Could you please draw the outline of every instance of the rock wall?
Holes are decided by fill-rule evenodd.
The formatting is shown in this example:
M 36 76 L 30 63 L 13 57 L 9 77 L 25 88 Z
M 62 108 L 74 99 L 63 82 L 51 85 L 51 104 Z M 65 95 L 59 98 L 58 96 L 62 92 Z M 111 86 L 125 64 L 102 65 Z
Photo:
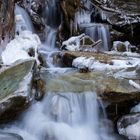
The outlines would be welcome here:
M 6 44 L 14 35 L 14 0 L 0 0 L 0 44 L 1 46 L 5 46 L 5 42 Z

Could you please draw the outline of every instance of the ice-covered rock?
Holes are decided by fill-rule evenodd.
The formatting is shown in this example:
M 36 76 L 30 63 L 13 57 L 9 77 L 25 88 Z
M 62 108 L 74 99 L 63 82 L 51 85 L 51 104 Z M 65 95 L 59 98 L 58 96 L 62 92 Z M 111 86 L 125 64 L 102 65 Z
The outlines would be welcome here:
M 136 46 L 131 45 L 129 41 L 122 42 L 120 41 L 114 41 L 113 44 L 113 46 L 112 50 L 114 50 L 118 52 L 131 52 L 131 50 L 132 50 L 137 47 L 134 47 Z
M 127 68 L 132 67 L 133 67 L 137 66 L 140 62 L 140 60 L 138 59 L 122 60 L 111 60 L 110 64 L 108 63 L 103 62 L 103 63 L 97 60 L 92 57 L 84 57 L 80 56 L 82 57 L 78 57 L 74 59 L 72 64 L 73 66 L 78 68 L 80 69 L 87 68 L 87 69 L 92 71 L 93 70 L 103 71 L 110 70 L 118 70 Z
M 39 64 L 37 57 L 38 57 L 37 50 L 38 48 L 41 44 L 41 42 L 38 36 L 29 31 L 24 31 L 22 32 L 21 33 L 21 34 L 17 36 L 7 44 L 6 48 L 2 53 L 2 60 L 4 65 L 10 65 L 18 60 L 23 60 L 31 58 L 31 57 L 36 59 Z M 30 51 L 31 49 L 34 50 L 34 56 L 30 56 Z
M 65 49 L 71 51 L 78 51 L 80 46 L 80 42 L 81 40 L 85 35 L 86 34 L 82 34 L 78 36 L 74 36 L 63 42 L 62 45 L 61 49 Z

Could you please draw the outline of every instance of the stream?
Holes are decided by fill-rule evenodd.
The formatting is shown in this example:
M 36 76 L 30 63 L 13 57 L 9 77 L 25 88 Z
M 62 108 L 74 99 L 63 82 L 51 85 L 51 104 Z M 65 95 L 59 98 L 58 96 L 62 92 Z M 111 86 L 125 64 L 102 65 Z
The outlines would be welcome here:
M 70 83 L 66 81 L 58 78 L 71 73 L 77 72 L 77 70 L 73 68 L 64 68 L 57 66 L 53 65 L 53 54 L 59 51 L 55 46 L 57 29 L 56 31 L 57 24 L 56 20 L 52 20 L 57 11 L 54 7 L 55 7 L 55 1 L 53 0 L 52 6 L 46 8 L 47 13 L 49 22 L 46 25 L 45 32 L 47 32 L 46 40 L 42 42 L 42 46 L 39 51 L 41 53 L 45 55 L 46 61 L 48 67 L 42 72 L 45 76 L 43 77 L 46 78 L 46 82 L 52 79 L 55 79 L 46 86 L 49 86 L 46 91 L 45 96 L 42 101 L 34 101 L 29 109 L 22 113 L 18 120 L 11 124 L 6 125 L 1 131 L 14 133 L 18 134 L 23 137 L 24 140 L 119 140 L 118 136 L 113 132 L 113 127 L 111 122 L 107 119 L 104 107 L 102 101 L 97 100 L 97 95 L 96 91 L 90 90 L 86 90 L 86 85 L 83 87 L 86 91 L 81 92 L 73 91 L 72 93 L 72 84 L 76 86 L 77 82 Z M 103 39 L 102 50 L 108 51 L 109 41 L 109 32 L 107 26 L 99 23 L 92 23 L 89 19 L 87 23 L 84 23 L 84 19 L 88 18 L 88 13 L 76 13 L 78 17 L 79 22 L 85 29 L 86 27 L 85 34 L 86 34 L 96 41 L 99 39 Z M 27 14 L 23 9 L 18 6 L 16 12 L 21 14 L 25 19 L 26 23 L 20 23 L 17 27 L 19 31 L 20 24 L 26 24 L 25 28 L 28 30 L 34 31 L 30 20 Z M 90 82 L 87 80 L 80 80 L 79 78 L 79 82 L 84 83 Z M 59 83 L 59 86 L 54 82 Z

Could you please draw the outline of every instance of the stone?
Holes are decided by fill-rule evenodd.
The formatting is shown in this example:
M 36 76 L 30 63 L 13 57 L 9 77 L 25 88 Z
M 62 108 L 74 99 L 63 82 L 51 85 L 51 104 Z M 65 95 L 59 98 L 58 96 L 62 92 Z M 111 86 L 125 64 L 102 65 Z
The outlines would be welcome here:
M 58 76 L 56 76 L 46 71 L 41 71 L 41 73 L 40 77 L 45 81 L 46 81 L 47 88 L 46 89 L 47 91 L 56 92 L 74 92 L 79 93 L 85 91 L 97 91 L 97 93 L 98 97 L 105 101 L 107 101 L 111 103 L 118 103 L 128 101 L 133 101 L 140 100 L 140 97 L 139 90 L 135 88 L 129 84 L 129 80 L 125 79 L 116 78 L 110 75 L 108 75 L 105 73 L 100 72 L 96 71 L 89 72 L 85 74 L 85 73 L 74 72 L 70 72 L 70 73 L 66 75 L 66 74 Z M 69 84 L 65 84 L 65 83 L 69 83 Z M 67 91 L 65 90 L 70 89 Z
M 7 67 L 0 72 L 0 123 L 3 123 L 11 121 L 16 118 L 19 114 L 29 106 L 32 97 L 31 94 L 31 86 L 32 74 L 31 74 L 33 66 L 35 62 L 35 60 L 31 60 L 25 60 L 14 64 L 14 65 L 7 68 Z

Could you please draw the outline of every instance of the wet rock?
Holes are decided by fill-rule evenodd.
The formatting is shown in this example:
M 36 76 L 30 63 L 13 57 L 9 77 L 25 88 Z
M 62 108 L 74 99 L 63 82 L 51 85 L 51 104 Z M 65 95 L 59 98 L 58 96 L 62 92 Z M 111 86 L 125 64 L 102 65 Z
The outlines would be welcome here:
M 31 84 L 32 74 L 29 72 L 31 72 L 35 61 L 33 60 L 23 60 L 25 61 L 21 61 L 15 64 L 14 65 L 4 69 L 1 69 L 0 78 L 0 122 L 3 123 L 13 120 L 16 117 L 30 104 L 31 98 Z
M 126 136 L 127 138 L 131 140 L 135 140 L 140 139 L 139 129 L 140 113 L 135 113 L 137 114 L 131 114 L 123 116 L 122 118 L 118 120 L 117 125 L 118 130 L 119 134 Z
M 102 100 L 107 101 L 111 103 L 118 103 L 126 101 L 133 101 L 140 100 L 139 90 L 138 90 L 129 84 L 129 80 L 124 79 L 116 78 L 110 75 L 106 75 L 106 73 L 98 72 L 96 71 L 85 73 L 72 72 L 66 75 L 66 74 L 58 76 L 53 75 L 50 73 L 46 71 L 42 71 L 44 72 L 41 72 L 41 76 L 46 83 L 48 85 L 46 90 L 48 91 L 57 92 L 65 92 L 66 89 L 69 89 L 69 92 L 74 92 L 79 93 L 83 91 L 93 91 L 97 90 L 98 91 L 97 93 L 98 97 L 104 99 Z M 65 84 L 65 83 L 69 83 L 70 84 Z M 68 85 L 69 87 L 66 86 Z
M 0 132 L 0 139 L 3 140 L 23 140 L 23 139 L 20 135 L 12 133 L 2 132 Z
M 33 88 L 34 88 L 36 92 L 35 95 L 35 99 L 37 100 L 41 100 L 44 96 L 46 92 L 46 83 L 41 77 L 39 73 L 38 72 L 34 74 L 33 83 Z

